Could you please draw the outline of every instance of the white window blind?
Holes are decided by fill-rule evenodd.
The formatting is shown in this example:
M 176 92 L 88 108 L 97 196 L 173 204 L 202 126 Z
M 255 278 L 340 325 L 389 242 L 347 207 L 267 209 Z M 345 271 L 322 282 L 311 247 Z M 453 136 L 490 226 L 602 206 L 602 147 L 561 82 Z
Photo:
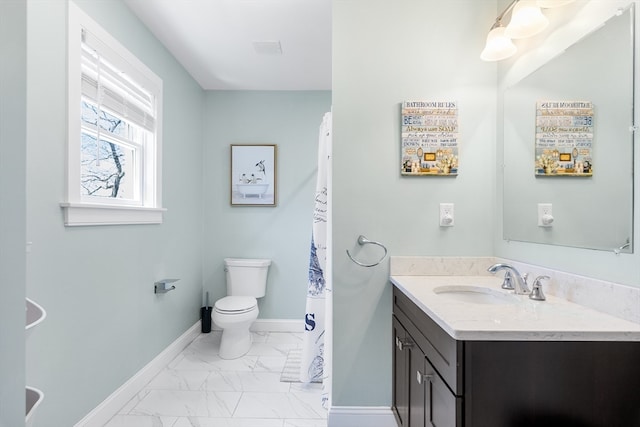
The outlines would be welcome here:
M 156 114 L 156 101 L 152 84 L 145 77 L 134 68 L 128 65 L 124 59 L 84 28 L 82 32 L 81 71 L 82 84 L 81 85 L 82 95 L 94 101 L 97 105 L 102 106 L 125 118 L 129 121 L 152 132 L 155 132 Z

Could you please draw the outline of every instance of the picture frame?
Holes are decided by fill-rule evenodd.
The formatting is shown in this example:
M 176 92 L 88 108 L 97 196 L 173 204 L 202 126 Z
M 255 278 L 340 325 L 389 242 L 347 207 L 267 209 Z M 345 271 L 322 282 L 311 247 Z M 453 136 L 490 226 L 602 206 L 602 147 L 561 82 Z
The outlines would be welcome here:
M 277 144 L 230 144 L 230 206 L 276 206 L 277 198 Z
M 458 101 L 450 100 L 425 100 L 423 101 L 403 101 L 401 111 L 401 158 L 400 173 L 404 176 L 458 176 L 459 138 Z
M 544 100 L 536 103 L 535 163 L 535 176 L 556 177 L 562 176 L 581 177 L 592 177 L 594 172 L 594 158 L 593 154 L 595 110 L 593 102 L 582 100 Z

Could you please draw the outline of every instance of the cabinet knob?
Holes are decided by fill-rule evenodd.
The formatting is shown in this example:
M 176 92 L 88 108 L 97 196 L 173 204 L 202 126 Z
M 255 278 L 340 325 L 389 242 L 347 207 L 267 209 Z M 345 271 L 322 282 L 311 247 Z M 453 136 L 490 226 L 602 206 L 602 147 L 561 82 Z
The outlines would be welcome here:
M 413 347 L 414 343 L 409 339 L 400 339 L 396 336 L 396 345 L 400 351 L 404 351 L 405 348 L 409 348 Z
M 431 381 L 432 377 L 433 379 L 433 374 L 425 374 L 421 373 L 418 369 L 418 371 L 416 371 L 416 379 L 418 384 L 422 384 L 424 380 L 425 381 Z

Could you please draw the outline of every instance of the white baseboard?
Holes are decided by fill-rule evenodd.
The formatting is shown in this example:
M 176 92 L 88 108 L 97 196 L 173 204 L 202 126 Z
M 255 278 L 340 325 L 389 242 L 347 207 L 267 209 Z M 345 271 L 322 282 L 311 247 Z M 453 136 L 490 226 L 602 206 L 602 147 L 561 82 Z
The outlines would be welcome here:
M 258 319 L 251 325 L 251 330 L 257 332 L 263 331 L 270 332 L 304 332 L 304 321 L 301 319 Z
M 333 406 L 328 410 L 327 427 L 397 427 L 395 417 L 390 407 L 361 407 Z
M 152 379 L 170 362 L 199 335 L 201 326 L 200 321 L 198 321 L 157 356 L 120 387 L 109 396 L 73 427 L 102 427 L 127 403 Z

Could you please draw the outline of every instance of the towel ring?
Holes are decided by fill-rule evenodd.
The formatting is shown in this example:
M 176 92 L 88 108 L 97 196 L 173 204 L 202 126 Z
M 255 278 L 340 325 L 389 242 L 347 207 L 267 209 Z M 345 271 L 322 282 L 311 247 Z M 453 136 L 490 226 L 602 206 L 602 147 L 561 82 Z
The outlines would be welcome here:
M 386 247 L 382 244 L 380 242 L 374 241 L 368 239 L 362 235 L 360 235 L 357 240 L 357 243 L 362 246 L 366 244 L 371 244 L 379 246 L 385 251 L 382 257 L 378 262 L 370 264 L 366 264 L 359 261 L 353 258 L 348 249 L 347 248 L 346 252 L 349 258 L 356 264 L 363 267 L 372 267 L 376 266 L 382 262 L 386 256 L 388 252 Z

